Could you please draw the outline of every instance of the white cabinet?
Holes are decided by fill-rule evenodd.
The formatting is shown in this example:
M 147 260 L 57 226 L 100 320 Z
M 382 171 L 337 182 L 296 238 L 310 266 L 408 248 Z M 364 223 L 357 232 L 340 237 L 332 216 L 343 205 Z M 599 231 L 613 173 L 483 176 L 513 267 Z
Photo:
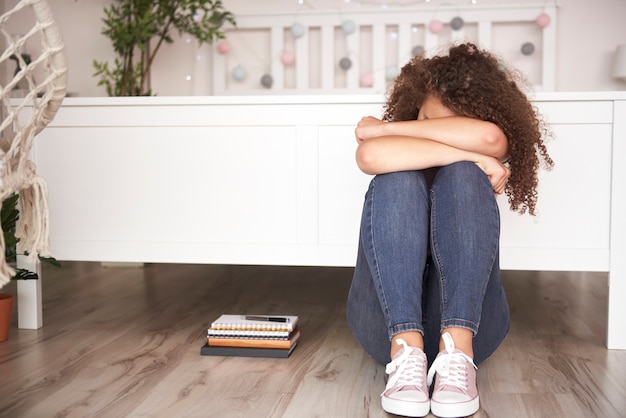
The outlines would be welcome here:
M 354 161 L 354 126 L 363 115 L 382 115 L 382 97 L 358 95 L 293 96 L 90 98 L 67 98 L 54 121 L 38 136 L 33 153 L 38 172 L 48 183 L 52 253 L 60 260 L 350 266 L 354 265 L 361 208 L 369 177 L 359 171 Z M 557 135 L 547 146 L 556 164 L 553 171 L 540 173 L 539 217 L 510 213 L 505 197 L 500 197 L 502 217 L 501 264 L 503 269 L 538 270 L 608 271 L 610 275 L 609 348 L 626 348 L 626 334 L 616 331 L 618 318 L 626 313 L 616 300 L 626 298 L 626 223 L 621 214 L 626 213 L 626 171 L 618 156 L 626 156 L 626 95 L 622 93 L 540 93 L 535 102 Z

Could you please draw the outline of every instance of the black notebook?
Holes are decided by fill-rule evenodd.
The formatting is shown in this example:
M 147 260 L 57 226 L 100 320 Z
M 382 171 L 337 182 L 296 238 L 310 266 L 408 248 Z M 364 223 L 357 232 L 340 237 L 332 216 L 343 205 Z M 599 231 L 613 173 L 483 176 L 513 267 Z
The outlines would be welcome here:
M 298 344 L 296 343 L 288 349 L 274 348 L 261 348 L 217 346 L 209 346 L 207 342 L 201 349 L 201 355 L 214 356 L 227 356 L 250 357 L 281 358 L 288 358 Z

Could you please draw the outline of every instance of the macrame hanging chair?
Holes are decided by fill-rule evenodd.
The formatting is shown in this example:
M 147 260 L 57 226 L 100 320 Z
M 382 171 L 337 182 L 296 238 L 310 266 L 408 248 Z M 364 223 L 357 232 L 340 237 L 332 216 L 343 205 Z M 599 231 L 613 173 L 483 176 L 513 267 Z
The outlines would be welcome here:
M 33 259 L 40 255 L 49 257 L 47 190 L 44 180 L 37 175 L 34 163 L 28 159 L 35 136 L 49 124 L 56 114 L 66 94 L 67 80 L 67 63 L 62 36 L 46 0 L 22 0 L 0 16 L 0 42 L 4 43 L 5 48 L 0 58 L 0 74 L 6 73 L 0 81 L 1 111 L 0 138 L 0 203 L 17 192 L 19 196 L 20 221 L 15 234 L 19 239 L 17 253 L 26 253 Z M 8 282 L 16 271 L 6 263 L 4 234 L 0 232 L 0 289 Z M 10 32 L 10 27 L 20 27 L 20 36 Z M 23 22 L 33 22 L 28 29 Z M 37 51 L 29 50 L 38 45 Z

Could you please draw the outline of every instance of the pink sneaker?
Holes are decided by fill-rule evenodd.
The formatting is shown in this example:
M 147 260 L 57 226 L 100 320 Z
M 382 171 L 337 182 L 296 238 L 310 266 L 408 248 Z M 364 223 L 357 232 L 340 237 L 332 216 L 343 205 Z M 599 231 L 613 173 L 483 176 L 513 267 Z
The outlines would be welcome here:
M 473 414 L 479 410 L 479 397 L 476 385 L 476 367 L 472 359 L 461 351 L 455 348 L 453 340 L 449 333 L 444 333 L 442 337 L 444 341 L 445 349 L 438 354 L 428 373 L 428 386 L 432 383 L 433 377 L 436 372 L 436 378 L 431 400 L 431 411 L 435 416 L 444 418 L 453 417 L 465 417 Z
M 385 391 L 381 394 L 383 410 L 390 413 L 410 417 L 424 417 L 429 413 L 430 407 L 429 393 L 426 381 L 427 359 L 422 349 L 410 346 L 402 339 L 396 339 L 397 343 L 403 346 L 394 357 L 391 362 L 386 365 L 386 372 L 389 376 Z

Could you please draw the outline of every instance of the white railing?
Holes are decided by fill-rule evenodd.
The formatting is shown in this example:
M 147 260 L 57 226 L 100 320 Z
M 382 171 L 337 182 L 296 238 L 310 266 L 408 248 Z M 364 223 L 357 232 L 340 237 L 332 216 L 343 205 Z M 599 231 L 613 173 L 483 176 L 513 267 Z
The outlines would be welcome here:
M 298 93 L 383 93 L 394 72 L 412 57 L 416 48 L 423 48 L 428 55 L 443 45 L 464 40 L 472 41 L 501 55 L 503 59 L 528 75 L 536 90 L 552 92 L 555 88 L 555 67 L 557 8 L 555 4 L 528 5 L 451 6 L 393 9 L 334 11 L 308 11 L 302 14 L 237 15 L 237 28 L 227 28 L 226 40 L 231 48 L 226 52 L 216 44 L 211 48 L 212 60 L 213 91 L 215 95 L 235 94 Z M 442 29 L 435 34 L 428 28 L 433 21 L 442 22 Z M 549 18 L 548 26 L 538 24 L 537 19 L 541 14 Z M 453 28 L 452 20 L 461 17 L 463 24 L 458 30 Z M 263 76 L 271 76 L 271 88 L 261 82 Z M 341 68 L 340 61 L 346 57 L 351 65 Z M 362 77 L 370 77 L 371 83 L 363 83 Z M 524 44 L 533 51 L 521 52 Z

